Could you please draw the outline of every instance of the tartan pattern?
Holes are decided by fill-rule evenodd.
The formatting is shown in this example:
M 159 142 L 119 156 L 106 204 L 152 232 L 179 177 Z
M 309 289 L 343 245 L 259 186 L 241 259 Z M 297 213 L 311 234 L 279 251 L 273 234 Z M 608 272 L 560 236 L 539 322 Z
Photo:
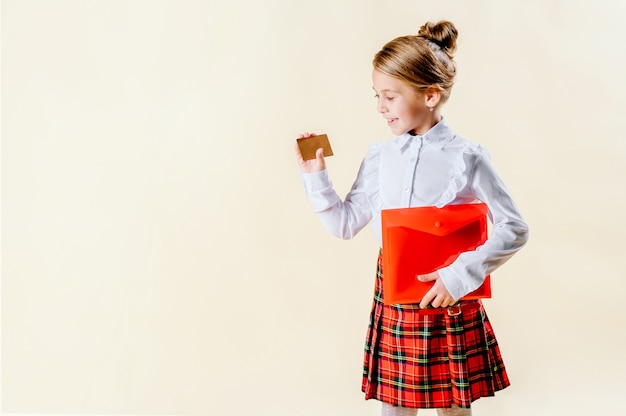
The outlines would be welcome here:
M 383 291 L 382 256 L 379 255 L 378 262 L 375 295 L 365 345 L 362 387 L 366 399 L 376 399 L 397 406 L 412 408 L 450 408 L 453 404 L 468 409 L 472 401 L 482 397 L 493 396 L 496 391 L 504 389 L 510 384 L 493 330 L 480 300 L 461 301 L 463 312 L 458 316 L 449 316 L 446 309 L 434 309 L 420 310 L 419 304 L 399 305 L 384 305 L 382 301 Z

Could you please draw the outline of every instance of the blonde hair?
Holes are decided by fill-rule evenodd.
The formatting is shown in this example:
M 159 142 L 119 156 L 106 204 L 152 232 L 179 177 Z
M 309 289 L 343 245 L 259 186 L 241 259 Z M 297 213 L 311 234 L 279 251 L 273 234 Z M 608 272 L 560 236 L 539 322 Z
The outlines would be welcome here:
M 425 90 L 434 86 L 441 91 L 441 104 L 449 98 L 456 73 L 456 65 L 453 58 L 456 47 L 456 41 L 458 34 L 456 27 L 450 21 L 440 21 L 436 23 L 428 22 L 421 26 L 417 35 L 412 35 L 399 37 L 387 43 L 375 56 L 373 62 L 374 69 L 389 76 L 396 78 L 419 90 Z

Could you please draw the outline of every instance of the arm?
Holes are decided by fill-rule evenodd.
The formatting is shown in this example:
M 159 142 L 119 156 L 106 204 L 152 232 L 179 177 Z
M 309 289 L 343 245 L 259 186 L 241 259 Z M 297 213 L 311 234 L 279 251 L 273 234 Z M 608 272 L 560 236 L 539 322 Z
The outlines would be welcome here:
M 528 237 L 528 227 L 506 187 L 494 168 L 486 151 L 479 147 L 468 184 L 478 199 L 486 203 L 489 209 L 489 213 L 493 226 L 492 232 L 488 240 L 474 251 L 462 253 L 453 264 L 438 271 L 442 281 L 452 297 L 456 300 L 476 289 L 484 282 L 485 276 L 491 273 L 507 261 L 526 244 Z
M 296 153 L 301 171 L 300 175 L 303 182 L 306 194 L 313 206 L 314 210 L 327 230 L 339 238 L 348 239 L 352 238 L 364 227 L 368 224 L 372 217 L 371 208 L 364 187 L 363 168 L 362 164 L 356 179 L 350 191 L 342 201 L 333 188 L 326 169 L 322 149 L 318 149 L 315 160 L 303 161 L 298 147 L 296 144 Z M 300 137 L 310 137 L 308 133 Z

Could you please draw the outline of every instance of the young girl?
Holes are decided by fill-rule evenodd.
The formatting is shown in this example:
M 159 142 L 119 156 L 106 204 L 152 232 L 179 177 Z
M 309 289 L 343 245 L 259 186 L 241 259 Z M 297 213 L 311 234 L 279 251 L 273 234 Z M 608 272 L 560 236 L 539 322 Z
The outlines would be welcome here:
M 449 97 L 457 69 L 453 60 L 458 32 L 452 23 L 443 21 L 422 25 L 417 36 L 399 37 L 386 44 L 373 59 L 373 84 L 378 110 L 395 136 L 391 141 L 372 144 L 362 163 L 355 182 L 343 202 L 332 187 L 325 165 L 322 149 L 318 149 L 315 159 L 304 161 L 296 145 L 296 150 L 306 193 L 324 226 L 333 234 L 344 239 L 351 238 L 371 221 L 378 242 L 382 247 L 381 226 L 381 211 L 386 209 L 470 203 L 480 201 L 487 205 L 493 228 L 488 240 L 480 248 L 462 254 L 450 265 L 430 274 L 417 277 L 420 281 L 434 281 L 434 285 L 418 304 L 384 305 L 382 257 L 379 253 L 374 300 L 366 339 L 362 388 L 366 399 L 374 398 L 383 402 L 382 415 L 416 415 L 419 408 L 436 408 L 439 415 L 471 415 L 471 403 L 481 397 L 490 396 L 510 384 L 491 325 L 480 300 L 458 300 L 482 284 L 486 276 L 503 264 L 527 242 L 528 229 L 507 189 L 495 170 L 485 149 L 456 134 L 442 117 L 440 109 Z

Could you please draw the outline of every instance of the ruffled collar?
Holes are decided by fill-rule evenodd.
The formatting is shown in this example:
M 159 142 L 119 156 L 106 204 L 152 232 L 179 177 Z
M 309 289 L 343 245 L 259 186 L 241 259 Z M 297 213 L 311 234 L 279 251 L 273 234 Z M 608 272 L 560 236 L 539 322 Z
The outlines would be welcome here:
M 424 142 L 438 149 L 442 149 L 446 144 L 453 140 L 456 135 L 448 125 L 444 118 L 435 125 L 422 136 L 418 135 L 414 136 L 408 133 L 398 136 L 397 141 L 398 145 L 404 150 L 406 150 L 408 143 L 413 139 L 423 137 Z

